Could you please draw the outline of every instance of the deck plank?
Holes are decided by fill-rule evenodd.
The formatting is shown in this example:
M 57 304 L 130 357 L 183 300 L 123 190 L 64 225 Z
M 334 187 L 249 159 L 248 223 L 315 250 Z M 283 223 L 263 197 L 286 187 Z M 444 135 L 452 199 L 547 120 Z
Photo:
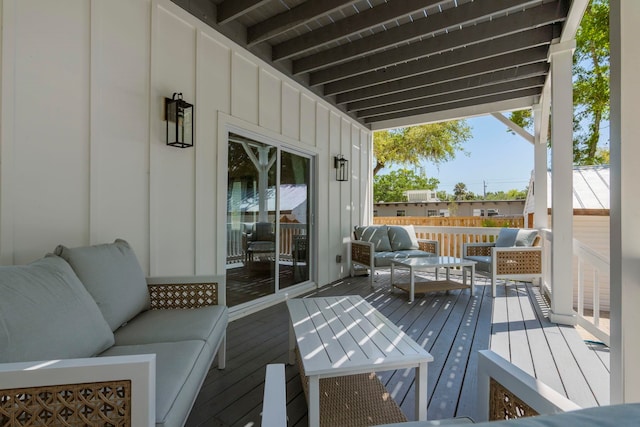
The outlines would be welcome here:
M 388 272 L 379 272 L 372 288 L 367 277 L 348 278 L 324 287 L 308 296 L 360 295 L 432 354 L 436 360 L 428 366 L 428 418 L 433 419 L 455 416 L 476 416 L 475 400 L 477 392 L 477 351 L 490 348 L 511 358 L 512 353 L 527 363 L 527 358 L 517 354 L 529 352 L 533 370 L 540 379 L 583 406 L 602 404 L 608 389 L 604 386 L 608 381 L 608 349 L 596 345 L 586 346 L 572 327 L 559 327 L 544 317 L 546 307 L 540 307 L 539 289 L 535 286 L 509 283 L 509 291 L 500 281 L 497 298 L 491 298 L 490 280 L 486 276 L 476 275 L 476 296 L 471 298 L 467 289 L 418 295 L 413 303 L 409 303 L 405 292 L 390 290 Z M 204 426 L 237 426 L 260 425 L 265 364 L 286 361 L 288 345 L 288 311 L 283 303 L 233 321 L 228 326 L 227 369 L 220 371 L 213 365 L 206 379 L 187 423 L 187 427 Z M 378 373 L 381 379 L 409 419 L 414 419 L 414 370 L 408 369 Z M 306 426 L 308 422 L 306 401 L 296 366 L 286 366 L 288 426 Z M 599 374 L 587 379 L 588 369 Z M 523 346 L 527 348 L 515 350 L 513 346 Z M 577 362 L 587 364 L 580 369 Z M 510 338 L 519 340 L 511 343 Z

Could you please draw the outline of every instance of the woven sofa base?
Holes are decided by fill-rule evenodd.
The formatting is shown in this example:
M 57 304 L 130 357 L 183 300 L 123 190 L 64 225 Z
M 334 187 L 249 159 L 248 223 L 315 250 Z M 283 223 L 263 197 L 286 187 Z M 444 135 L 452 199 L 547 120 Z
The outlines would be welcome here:
M 23 426 L 96 426 L 131 427 L 131 382 L 128 380 L 93 383 L 47 386 L 0 390 L 0 425 L 16 427 Z
M 320 379 L 320 425 L 324 427 L 363 427 L 384 424 L 406 422 L 407 419 L 395 401 L 374 372 L 352 375 Z M 297 353 L 296 358 L 305 395 L 308 403 L 308 381 Z

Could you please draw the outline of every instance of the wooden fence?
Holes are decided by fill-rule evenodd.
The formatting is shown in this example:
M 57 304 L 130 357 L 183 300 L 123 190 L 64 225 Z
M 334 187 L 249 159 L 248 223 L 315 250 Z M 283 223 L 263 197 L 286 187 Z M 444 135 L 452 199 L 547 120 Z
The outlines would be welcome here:
M 373 217 L 374 224 L 401 225 L 428 226 L 451 227 L 503 227 L 524 228 L 524 216 L 508 216 L 480 217 L 476 216 L 466 217 L 421 217 L 411 216 L 399 217 L 396 216 L 392 217 Z

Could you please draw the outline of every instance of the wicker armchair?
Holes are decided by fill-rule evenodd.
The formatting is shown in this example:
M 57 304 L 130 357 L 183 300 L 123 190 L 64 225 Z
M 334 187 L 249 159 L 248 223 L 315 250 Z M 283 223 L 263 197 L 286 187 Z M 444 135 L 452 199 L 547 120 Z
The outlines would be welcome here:
M 476 261 L 476 271 L 481 270 L 485 271 L 491 275 L 492 297 L 496 297 L 496 281 L 498 278 L 511 279 L 537 279 L 541 283 L 543 270 L 542 267 L 542 249 L 539 245 L 541 238 L 537 235 L 530 246 L 500 246 L 500 235 L 495 243 L 467 243 L 463 244 L 463 258 Z M 525 230 L 530 232 L 535 230 Z

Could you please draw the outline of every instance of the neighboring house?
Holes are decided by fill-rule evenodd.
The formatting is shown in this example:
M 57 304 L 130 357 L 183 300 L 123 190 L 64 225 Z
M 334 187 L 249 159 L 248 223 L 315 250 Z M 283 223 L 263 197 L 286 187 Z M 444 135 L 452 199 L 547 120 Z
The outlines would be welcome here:
M 374 204 L 374 216 L 386 217 L 389 216 L 442 216 L 446 217 L 451 216 L 507 216 L 511 217 L 516 216 L 522 216 L 523 210 L 525 204 L 525 200 L 464 200 L 455 202 L 439 201 L 419 201 L 397 202 L 382 202 Z
M 609 216 L 610 200 L 610 170 L 609 165 L 600 165 L 596 166 L 581 166 L 573 168 L 573 230 L 574 238 L 609 260 L 610 256 L 610 220 Z M 533 227 L 534 198 L 535 183 L 532 173 L 524 211 L 526 227 Z M 609 312 L 609 275 L 604 276 L 601 272 L 598 277 L 600 302 L 601 309 Z M 585 287 L 585 307 L 590 308 L 593 294 L 594 275 L 587 271 L 583 276 Z M 577 289 L 578 272 L 577 259 L 574 258 L 573 266 L 574 288 L 574 304 L 577 304 Z M 551 171 L 548 171 L 548 206 L 551 206 Z M 551 211 L 549 211 L 549 224 L 551 224 Z

